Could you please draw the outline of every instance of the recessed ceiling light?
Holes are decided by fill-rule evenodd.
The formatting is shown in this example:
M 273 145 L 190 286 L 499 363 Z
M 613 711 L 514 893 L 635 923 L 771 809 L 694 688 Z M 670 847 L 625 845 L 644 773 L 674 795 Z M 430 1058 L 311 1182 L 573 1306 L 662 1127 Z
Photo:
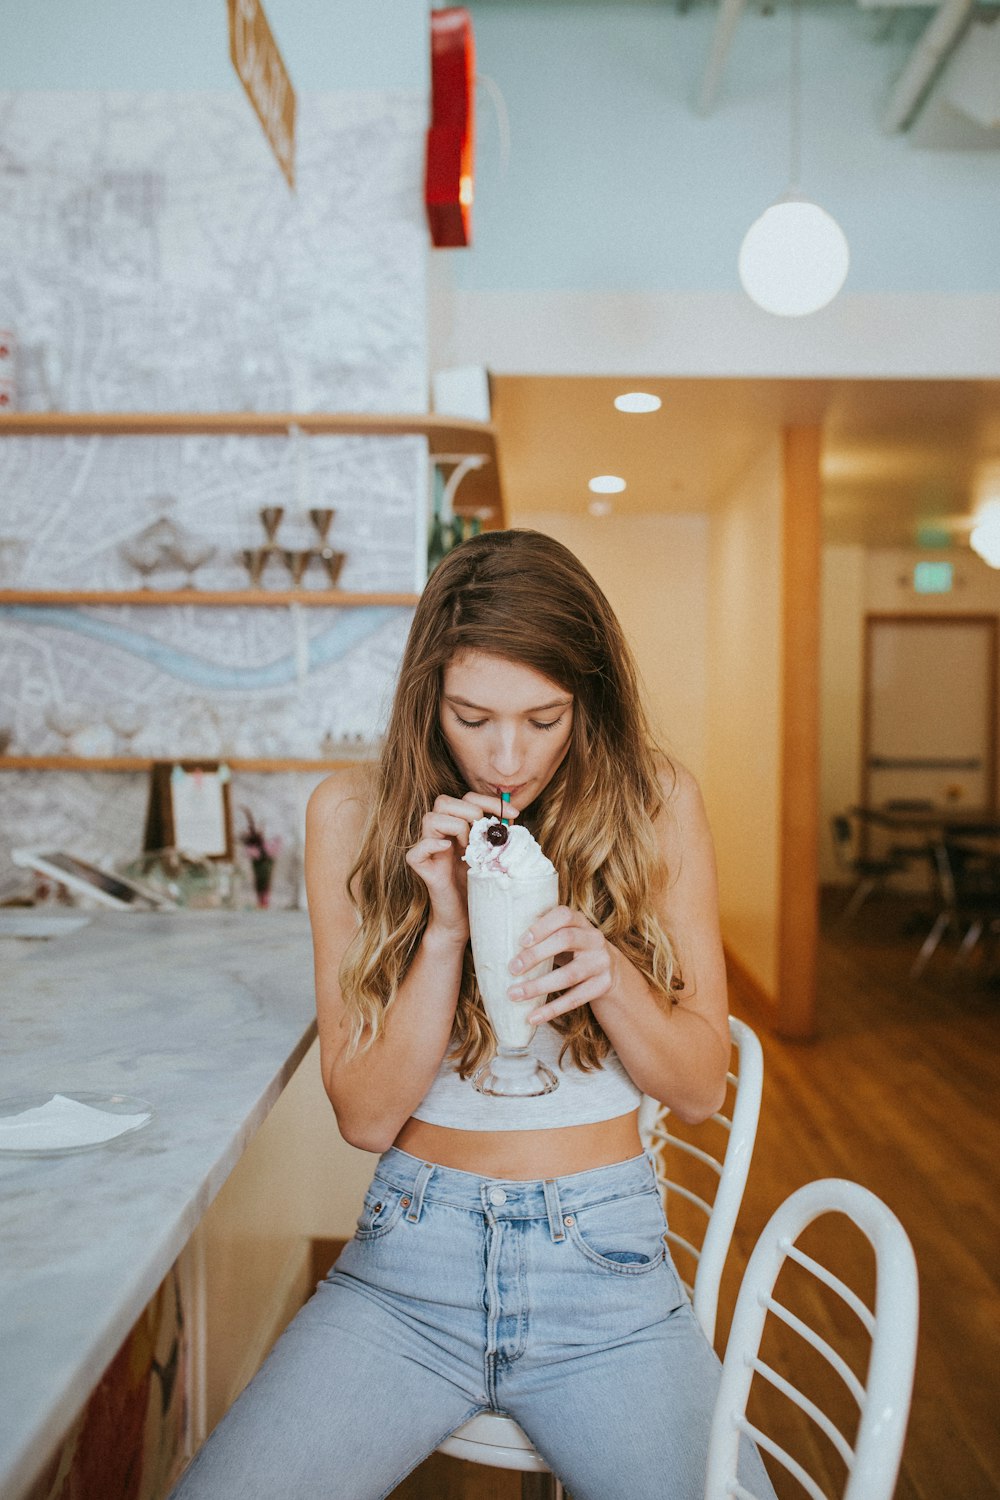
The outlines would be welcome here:
M 617 396 L 614 401 L 615 407 L 622 412 L 635 413 L 648 413 L 660 409 L 662 403 L 660 398 L 650 393 L 644 392 L 630 392 Z
M 612 513 L 613 508 L 612 501 L 605 499 L 595 499 L 589 502 L 588 509 L 590 514 L 595 517 L 600 518 L 604 518 L 608 516 Z
M 623 478 L 613 475 L 599 475 L 591 479 L 588 483 L 588 487 L 591 492 L 598 494 L 609 494 L 620 493 L 626 489 L 626 482 Z

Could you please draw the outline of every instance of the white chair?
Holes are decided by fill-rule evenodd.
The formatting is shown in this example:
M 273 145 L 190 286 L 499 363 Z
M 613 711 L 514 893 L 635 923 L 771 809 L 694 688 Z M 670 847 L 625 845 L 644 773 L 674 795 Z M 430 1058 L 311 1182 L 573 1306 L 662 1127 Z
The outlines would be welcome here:
M 744 1273 L 729 1336 L 711 1433 L 704 1500 L 756 1500 L 736 1479 L 740 1433 L 747 1434 L 795 1477 L 811 1500 L 830 1500 L 810 1473 L 777 1442 L 746 1418 L 747 1400 L 755 1375 L 770 1383 L 806 1413 L 825 1435 L 847 1466 L 847 1479 L 839 1500 L 891 1500 L 897 1477 L 909 1411 L 916 1352 L 918 1289 L 916 1265 L 911 1243 L 896 1217 L 876 1196 L 856 1183 L 835 1178 L 811 1182 L 791 1195 L 778 1209 L 763 1230 Z M 861 1413 L 852 1444 L 824 1411 L 798 1389 L 790 1372 L 780 1373 L 760 1358 L 761 1341 L 769 1313 L 818 1352 L 845 1385 Z M 835 1327 L 843 1323 L 842 1301 L 855 1316 L 871 1341 L 866 1380 L 863 1384 L 844 1359 L 821 1335 L 772 1296 L 778 1275 L 788 1259 L 802 1267 L 839 1298 L 829 1320 Z M 869 1240 L 875 1252 L 876 1285 L 874 1310 L 826 1266 L 800 1250 L 795 1242 L 808 1225 L 825 1214 L 845 1214 Z
M 745 1189 L 758 1126 L 763 1084 L 763 1053 L 755 1032 L 746 1024 L 730 1016 L 729 1026 L 739 1072 L 727 1074 L 732 1093 L 728 1101 L 730 1114 L 721 1111 L 710 1118 L 726 1132 L 724 1153 L 719 1156 L 669 1132 L 669 1111 L 647 1099 L 640 1113 L 640 1130 L 644 1143 L 653 1154 L 669 1222 L 671 1194 L 682 1198 L 694 1206 L 706 1220 L 700 1246 L 668 1228 L 667 1237 L 673 1252 L 681 1251 L 696 1264 L 693 1283 L 681 1278 L 692 1301 L 696 1316 L 710 1343 L 714 1343 L 718 1301 L 722 1274 Z M 670 1174 L 680 1165 L 676 1152 L 701 1163 L 718 1181 L 711 1203 Z M 648 1106 L 653 1106 L 645 1121 L 642 1117 Z
M 707 1220 L 699 1246 L 669 1229 L 667 1237 L 673 1249 L 682 1250 L 697 1263 L 692 1285 L 682 1279 L 708 1341 L 713 1342 L 721 1276 L 746 1183 L 756 1134 L 762 1093 L 763 1061 L 759 1039 L 748 1025 L 731 1017 L 729 1023 L 738 1071 L 729 1071 L 728 1115 L 724 1109 L 710 1118 L 724 1131 L 725 1150 L 719 1155 L 673 1136 L 667 1128 L 668 1109 L 647 1097 L 640 1108 L 639 1127 L 643 1144 L 652 1154 L 668 1214 L 671 1193 L 691 1202 Z M 546 1488 L 550 1500 L 562 1500 L 563 1488 L 523 1432 L 511 1418 L 483 1412 L 461 1426 L 437 1448 L 439 1453 L 490 1466 L 523 1472 L 522 1500 L 544 1500 Z M 679 1164 L 671 1158 L 675 1150 L 702 1163 L 718 1181 L 711 1202 L 675 1180 L 672 1171 Z

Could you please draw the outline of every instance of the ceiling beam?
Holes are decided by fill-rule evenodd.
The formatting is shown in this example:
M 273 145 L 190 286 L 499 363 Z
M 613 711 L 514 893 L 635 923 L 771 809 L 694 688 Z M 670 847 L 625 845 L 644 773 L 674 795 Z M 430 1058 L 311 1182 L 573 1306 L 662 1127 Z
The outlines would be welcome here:
M 710 52 L 696 104 L 697 112 L 704 115 L 711 111 L 718 96 L 726 63 L 736 28 L 745 8 L 745 0 L 720 0 L 712 40 Z
M 974 8 L 974 0 L 941 0 L 935 14 L 926 27 L 894 89 L 882 120 L 883 130 L 891 133 L 907 128 L 917 112 L 926 93 L 943 64 L 960 40 Z

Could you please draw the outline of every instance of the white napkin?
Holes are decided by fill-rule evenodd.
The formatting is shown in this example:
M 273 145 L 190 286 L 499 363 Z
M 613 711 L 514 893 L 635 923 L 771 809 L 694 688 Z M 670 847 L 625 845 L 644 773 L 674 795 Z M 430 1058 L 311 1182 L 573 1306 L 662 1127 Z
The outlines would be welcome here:
M 98 1109 L 57 1093 L 45 1104 L 24 1110 L 16 1115 L 0 1118 L 0 1150 L 49 1150 L 104 1143 L 151 1118 L 151 1112 L 136 1114 L 120 1114 Z

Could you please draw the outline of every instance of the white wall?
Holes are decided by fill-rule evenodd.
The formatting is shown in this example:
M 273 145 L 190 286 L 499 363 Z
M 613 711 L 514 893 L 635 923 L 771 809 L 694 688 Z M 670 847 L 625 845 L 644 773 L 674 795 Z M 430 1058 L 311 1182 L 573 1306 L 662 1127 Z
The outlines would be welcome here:
M 971 378 L 1000 376 L 1000 295 L 987 293 L 896 292 L 859 294 L 845 290 L 826 308 L 805 318 L 778 318 L 759 309 L 741 292 L 463 290 L 449 284 L 451 269 L 440 257 L 465 252 L 437 252 L 433 260 L 430 340 L 432 368 L 483 363 L 497 374 L 761 377 L 877 377 Z
M 718 855 L 723 933 L 728 946 L 768 993 L 775 992 L 778 876 L 780 649 L 780 590 L 775 560 L 780 556 L 782 486 L 779 433 L 772 434 L 755 461 L 711 516 L 598 517 L 515 512 L 511 524 L 535 527 L 565 543 L 591 571 L 611 601 L 636 652 L 655 726 L 664 746 L 691 769 L 702 784 Z
M 705 770 L 705 740 L 708 604 L 708 517 L 695 515 L 598 517 L 514 512 L 510 524 L 538 529 L 562 542 L 582 560 L 608 596 L 635 651 L 646 692 L 653 727 L 663 748 L 690 768 L 700 780 Z
M 25 5 L 22 0 L 0 0 L 0 88 L 76 90 L 141 89 L 243 91 L 229 59 L 226 0 L 151 6 L 128 0 L 45 0 L 45 4 Z M 266 0 L 266 15 L 295 88 L 300 91 L 426 89 L 429 69 L 428 21 L 425 9 L 409 0 L 382 0 L 361 10 L 349 0 Z
M 780 792 L 781 616 L 780 570 L 783 488 L 781 434 L 770 435 L 755 462 L 747 468 L 711 518 L 706 772 L 704 790 L 718 858 L 723 935 L 729 948 L 767 994 L 777 994 L 777 925 Z

